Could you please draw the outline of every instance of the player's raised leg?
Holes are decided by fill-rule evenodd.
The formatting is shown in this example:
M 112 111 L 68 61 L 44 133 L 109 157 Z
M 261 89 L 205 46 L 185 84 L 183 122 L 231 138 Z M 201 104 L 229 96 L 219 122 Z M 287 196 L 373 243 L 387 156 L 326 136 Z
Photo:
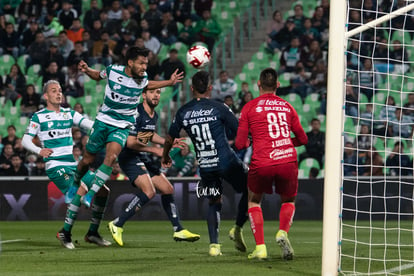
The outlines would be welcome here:
M 191 232 L 186 229 L 184 229 L 180 222 L 179 214 L 175 204 L 174 197 L 174 189 L 172 185 L 168 180 L 163 174 L 159 174 L 152 177 L 152 181 L 156 189 L 160 191 L 162 195 L 161 197 L 163 208 L 172 224 L 174 232 L 173 236 L 174 240 L 179 241 L 187 241 L 192 242 L 196 241 L 200 239 L 200 235 Z
M 89 166 L 94 162 L 96 155 L 85 150 L 83 154 L 83 157 L 79 162 L 75 171 L 74 176 L 74 180 L 72 184 L 69 188 L 68 191 L 65 196 L 65 201 L 66 203 L 70 203 L 72 201 L 76 194 L 80 186 L 80 182 L 82 178 L 88 171 Z
M 84 195 L 81 199 L 82 204 L 89 208 L 91 206 L 91 202 L 94 196 L 105 183 L 109 178 L 112 171 L 112 164 L 114 163 L 122 149 L 125 144 L 128 134 L 129 130 L 125 129 L 116 129 L 115 127 L 107 125 L 101 123 L 101 127 L 96 129 L 91 135 L 90 142 L 92 137 L 98 140 L 103 140 L 96 133 L 98 129 L 106 130 L 111 132 L 107 140 L 110 140 L 106 145 L 106 154 L 102 165 L 96 170 L 94 179 L 89 183 L 90 179 L 83 177 L 81 181 L 86 184 L 90 188 L 87 194 Z M 93 144 L 88 141 L 87 148 L 89 152 L 97 152 L 101 149 L 94 149 Z M 94 128 L 97 127 L 97 123 L 95 123 Z

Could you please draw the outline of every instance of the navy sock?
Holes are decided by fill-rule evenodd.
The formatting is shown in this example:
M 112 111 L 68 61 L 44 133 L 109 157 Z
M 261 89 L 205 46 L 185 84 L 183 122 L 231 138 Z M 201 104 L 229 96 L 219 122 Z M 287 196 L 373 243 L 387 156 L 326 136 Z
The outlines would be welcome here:
M 208 230 L 210 239 L 210 243 L 218 243 L 218 238 L 220 219 L 220 215 L 222 204 L 220 203 L 214 203 L 209 205 L 209 207 L 207 217 Z
M 175 204 L 173 195 L 171 194 L 166 194 L 168 195 L 163 195 L 161 196 L 162 202 L 163 207 L 167 215 L 173 226 L 173 228 L 175 232 L 183 230 L 183 228 L 180 223 L 178 212 Z
M 127 207 L 122 213 L 115 221 L 115 225 L 122 228 L 126 221 L 130 219 L 131 217 L 135 215 L 137 207 L 139 209 L 146 204 L 149 200 L 146 194 L 142 192 L 139 192 L 131 201 L 128 205 Z
M 236 225 L 242 228 L 245 223 L 248 219 L 248 196 L 247 191 L 243 193 L 238 205 L 238 211 L 236 219 Z

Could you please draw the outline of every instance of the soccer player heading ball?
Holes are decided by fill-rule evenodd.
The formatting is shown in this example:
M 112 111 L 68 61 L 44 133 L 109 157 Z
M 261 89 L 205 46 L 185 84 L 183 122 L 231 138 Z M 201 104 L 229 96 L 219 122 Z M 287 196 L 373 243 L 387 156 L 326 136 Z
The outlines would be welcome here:
M 286 260 L 292 260 L 294 252 L 288 238 L 288 234 L 293 218 L 295 210 L 295 201 L 298 185 L 298 168 L 296 151 L 294 147 L 307 144 L 307 136 L 301 125 L 296 111 L 289 103 L 276 95 L 276 90 L 279 85 L 276 71 L 270 67 L 263 70 L 257 83 L 260 93 L 259 97 L 247 103 L 243 108 L 241 112 L 235 145 L 239 150 L 249 146 L 248 133 L 252 136 L 253 152 L 248 175 L 248 188 L 249 192 L 248 211 L 252 229 L 256 243 L 256 249 L 247 257 L 251 259 L 255 258 L 262 259 L 267 258 L 267 250 L 264 241 L 262 208 L 260 204 L 264 193 L 272 194 L 274 184 L 276 193 L 280 194 L 282 204 L 279 215 L 279 230 L 276 235 L 276 240 L 282 250 L 282 257 Z M 290 137 L 291 131 L 295 134 L 295 138 Z

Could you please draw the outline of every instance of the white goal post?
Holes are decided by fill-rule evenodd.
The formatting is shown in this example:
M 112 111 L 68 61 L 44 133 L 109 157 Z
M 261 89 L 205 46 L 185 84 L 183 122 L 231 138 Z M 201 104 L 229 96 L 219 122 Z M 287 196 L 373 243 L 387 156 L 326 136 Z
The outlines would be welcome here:
M 397 16 L 405 14 L 414 9 L 414 3 L 401 8 L 380 17 L 352 30 L 347 33 L 347 23 L 348 1 L 335 1 L 330 1 L 329 44 L 328 69 L 327 103 L 326 130 L 325 165 L 324 198 L 323 225 L 322 266 L 322 275 L 326 276 L 337 275 L 340 270 L 341 222 L 341 202 L 342 195 L 341 191 L 343 183 L 343 164 L 341 164 L 343 158 L 344 142 L 343 131 L 344 133 L 345 115 L 344 107 L 346 74 L 346 55 L 348 38 L 361 33 L 369 29 L 388 21 Z

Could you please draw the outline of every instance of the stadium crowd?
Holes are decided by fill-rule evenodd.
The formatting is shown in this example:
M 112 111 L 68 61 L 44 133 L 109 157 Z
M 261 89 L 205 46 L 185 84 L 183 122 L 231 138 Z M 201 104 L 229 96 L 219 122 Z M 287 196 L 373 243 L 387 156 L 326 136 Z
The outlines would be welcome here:
M 167 56 L 158 55 L 162 45 L 171 45 L 179 41 L 189 46 L 198 41 L 204 42 L 211 50 L 221 30 L 220 26 L 211 16 L 212 0 L 195 0 L 165 1 L 151 0 L 147 2 L 135 1 L 110 1 L 92 0 L 90 3 L 78 0 L 50 1 L 35 0 L 9 1 L 0 2 L 0 56 L 11 55 L 14 59 L 10 70 L 0 76 L 0 96 L 2 108 L 7 109 L 11 106 L 18 108 L 17 114 L 28 118 L 45 105 L 42 96 L 42 85 L 49 80 L 58 80 L 65 96 L 76 98 L 85 96 L 84 86 L 85 76 L 77 70 L 78 61 L 83 60 L 90 65 L 104 66 L 122 61 L 128 47 L 133 45 L 145 47 L 151 50 L 148 72 L 149 78 L 155 80 L 169 79 L 176 67 L 185 72 L 185 65 L 178 57 L 176 49 L 170 49 Z M 42 159 L 27 153 L 21 146 L 21 137 L 16 136 L 16 125 L 12 122 L 7 128 L 7 136 L 0 138 L 0 175 L 45 175 Z M 76 128 L 73 133 L 75 151 L 79 153 L 76 158 L 81 159 L 81 153 L 87 140 L 87 135 Z M 185 164 L 186 169 L 176 167 L 170 174 L 194 174 L 194 164 L 188 168 L 187 154 L 177 153 L 178 164 Z M 80 102 L 71 107 L 87 117 Z M 34 65 L 40 65 L 37 73 L 33 71 Z M 188 159 L 194 161 L 194 156 L 190 154 Z

